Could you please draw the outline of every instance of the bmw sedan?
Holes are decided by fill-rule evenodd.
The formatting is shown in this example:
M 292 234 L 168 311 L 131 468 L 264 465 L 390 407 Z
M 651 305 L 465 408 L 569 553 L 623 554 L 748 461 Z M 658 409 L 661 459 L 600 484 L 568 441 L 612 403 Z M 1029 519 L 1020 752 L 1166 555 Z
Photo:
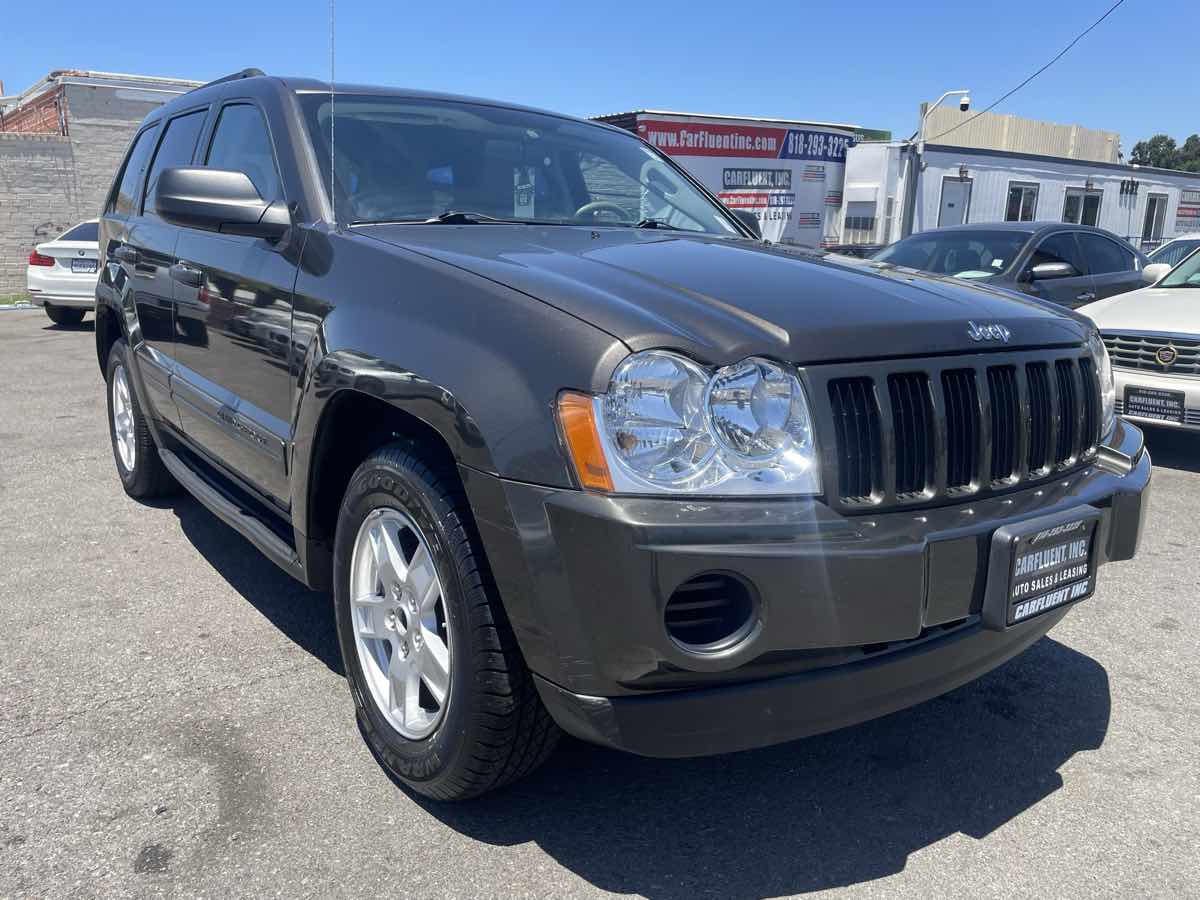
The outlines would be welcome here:
M 1114 235 L 1101 229 L 1074 224 L 1024 222 L 971 224 L 931 230 L 912 235 L 878 251 L 872 258 L 874 262 L 962 280 L 976 281 L 1029 294 L 1072 308 L 1144 286 L 1145 256 Z
M 35 305 L 42 306 L 50 320 L 61 325 L 77 325 L 82 321 L 86 312 L 94 309 L 95 291 L 98 275 L 98 220 L 89 220 L 72 227 L 54 240 L 38 244 L 29 255 L 27 267 L 27 289 Z

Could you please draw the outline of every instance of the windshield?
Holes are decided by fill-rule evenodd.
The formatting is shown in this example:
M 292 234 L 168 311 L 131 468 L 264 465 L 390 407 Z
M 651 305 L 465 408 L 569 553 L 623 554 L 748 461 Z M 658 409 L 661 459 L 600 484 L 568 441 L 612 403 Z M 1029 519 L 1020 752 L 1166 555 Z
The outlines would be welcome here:
M 1200 288 L 1200 251 L 1194 253 L 1177 266 L 1159 283 L 1157 287 L 1177 287 Z
M 727 213 L 697 190 L 671 164 L 632 135 L 554 116 L 464 102 L 338 93 L 333 108 L 335 195 L 339 220 L 355 223 L 388 222 L 424 222 L 442 215 L 448 223 L 461 224 L 468 220 L 566 225 L 666 227 L 711 234 L 740 235 Z M 316 93 L 300 95 L 307 125 L 325 173 L 329 173 L 330 97 Z
M 1003 230 L 993 231 L 971 230 L 964 231 L 932 232 L 910 236 L 878 251 L 871 259 L 923 271 L 968 279 L 988 278 L 999 273 L 1009 266 L 1029 238 L 1030 232 Z
M 1200 246 L 1200 239 L 1185 239 L 1181 240 L 1173 240 L 1153 251 L 1148 257 L 1150 263 L 1160 263 L 1173 266 L 1177 264 Z

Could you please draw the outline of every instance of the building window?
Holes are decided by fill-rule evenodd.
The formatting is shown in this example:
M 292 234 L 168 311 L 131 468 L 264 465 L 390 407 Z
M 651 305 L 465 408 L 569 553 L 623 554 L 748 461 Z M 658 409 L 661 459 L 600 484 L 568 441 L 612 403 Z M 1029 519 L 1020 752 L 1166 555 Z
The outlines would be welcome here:
M 1103 192 L 1099 190 L 1091 190 L 1083 188 L 1067 188 L 1062 221 L 1068 223 L 1092 226 L 1098 226 L 1102 196 Z
M 1005 221 L 1014 222 L 1034 221 L 1036 216 L 1036 209 L 1039 190 L 1039 185 L 1035 183 L 1024 183 L 1010 182 L 1009 184 L 1005 215 Z
M 1168 196 L 1161 194 L 1148 194 L 1142 233 L 1143 249 L 1149 243 L 1156 246 L 1163 238 Z
M 876 206 L 875 202 L 851 201 L 846 203 L 846 212 L 843 224 L 843 242 L 849 244 L 867 244 L 875 242 L 876 216 Z

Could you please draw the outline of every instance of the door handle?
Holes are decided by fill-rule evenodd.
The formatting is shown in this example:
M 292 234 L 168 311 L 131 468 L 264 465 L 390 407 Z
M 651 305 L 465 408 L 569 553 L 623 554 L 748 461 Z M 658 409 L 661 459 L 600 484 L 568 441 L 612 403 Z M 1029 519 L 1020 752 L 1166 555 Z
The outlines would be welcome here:
M 1084 303 L 1092 301 L 1096 299 L 1096 294 L 1092 292 L 1084 292 L 1076 295 L 1076 300 Z
M 117 260 L 134 265 L 138 263 L 140 255 L 136 249 L 127 245 L 120 245 L 114 250 L 113 255 Z
M 202 280 L 202 272 L 198 269 L 182 263 L 176 263 L 170 267 L 170 274 L 172 279 L 186 286 L 197 287 L 201 286 Z

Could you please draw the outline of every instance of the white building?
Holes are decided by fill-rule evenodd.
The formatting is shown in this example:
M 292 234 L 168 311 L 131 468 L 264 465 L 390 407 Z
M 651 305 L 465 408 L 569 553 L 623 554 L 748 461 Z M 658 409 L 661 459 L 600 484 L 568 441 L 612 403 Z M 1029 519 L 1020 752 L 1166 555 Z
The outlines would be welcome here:
M 997 116 L 1020 124 L 986 122 L 973 133 L 953 133 L 956 144 L 994 142 L 994 148 L 927 143 L 921 156 L 914 141 L 861 142 L 847 151 L 843 203 L 840 213 L 840 241 L 846 244 L 886 244 L 910 233 L 953 224 L 1010 221 L 1060 221 L 1099 226 L 1147 249 L 1183 232 L 1200 230 L 1200 174 L 1135 166 L 1106 160 L 1116 157 L 1116 134 Z M 1028 151 L 1029 146 L 1058 152 L 1054 155 Z M 937 137 L 940 127 L 929 131 Z

